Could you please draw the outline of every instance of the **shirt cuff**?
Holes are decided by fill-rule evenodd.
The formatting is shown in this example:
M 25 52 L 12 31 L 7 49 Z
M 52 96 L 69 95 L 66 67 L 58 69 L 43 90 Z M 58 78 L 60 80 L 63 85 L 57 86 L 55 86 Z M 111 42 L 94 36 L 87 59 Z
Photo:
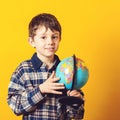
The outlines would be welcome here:
M 34 90 L 29 93 L 29 98 L 28 96 L 29 102 L 31 105 L 35 105 L 36 104 L 42 100 L 43 100 L 44 97 L 41 93 L 39 87 L 36 87 Z

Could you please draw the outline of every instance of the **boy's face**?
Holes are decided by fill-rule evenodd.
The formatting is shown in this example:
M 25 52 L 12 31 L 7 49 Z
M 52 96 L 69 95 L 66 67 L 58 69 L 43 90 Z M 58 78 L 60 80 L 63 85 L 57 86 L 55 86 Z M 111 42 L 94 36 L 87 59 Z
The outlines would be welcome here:
M 29 41 L 32 46 L 36 48 L 36 50 L 38 57 L 48 57 L 46 58 L 50 57 L 53 57 L 59 46 L 60 39 L 60 35 L 58 31 L 52 31 L 48 28 L 47 30 L 44 26 L 40 26 L 36 31 L 36 34 L 33 39 L 31 38 L 29 38 Z

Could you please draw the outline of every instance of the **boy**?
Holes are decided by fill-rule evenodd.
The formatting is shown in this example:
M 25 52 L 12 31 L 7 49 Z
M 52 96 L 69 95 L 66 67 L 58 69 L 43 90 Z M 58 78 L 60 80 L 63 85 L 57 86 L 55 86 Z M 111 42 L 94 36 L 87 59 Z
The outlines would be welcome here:
M 59 96 L 63 94 L 62 92 L 65 88 L 63 84 L 62 83 L 58 83 L 59 78 L 56 78 L 55 74 L 55 70 L 57 66 L 60 61 L 58 57 L 55 53 L 58 49 L 61 38 L 61 26 L 57 19 L 54 15 L 45 13 L 43 13 L 34 17 L 29 24 L 29 41 L 30 45 L 36 49 L 36 51 L 30 60 L 27 60 L 21 63 L 14 72 L 11 77 L 11 80 L 9 86 L 8 93 L 8 97 L 7 101 L 9 105 L 16 115 L 23 115 L 23 120 L 58 120 L 63 119 L 61 120 L 65 119 L 57 114 L 59 113 L 58 107 L 59 105 L 58 100 Z M 69 96 L 74 96 L 83 99 L 83 95 L 80 91 L 74 90 L 72 92 L 68 91 Z M 76 112 L 80 114 L 77 116 L 81 116 L 76 120 L 78 120 L 82 119 L 84 111 L 83 104 L 78 111 Z M 75 116 L 76 110 L 72 109 L 70 106 L 68 110 L 71 118 Z

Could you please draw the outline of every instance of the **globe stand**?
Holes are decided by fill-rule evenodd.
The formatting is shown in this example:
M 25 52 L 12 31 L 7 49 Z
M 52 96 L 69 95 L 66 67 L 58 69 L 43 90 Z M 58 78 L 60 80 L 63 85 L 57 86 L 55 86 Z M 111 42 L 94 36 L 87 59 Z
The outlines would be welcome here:
M 58 101 L 61 105 L 61 113 L 63 114 L 60 114 L 59 119 L 62 120 L 68 120 L 67 116 L 67 112 L 68 112 L 66 108 L 68 106 L 69 106 L 77 110 L 78 108 L 79 110 L 79 108 L 83 103 L 84 105 L 84 101 L 81 99 L 77 97 L 69 96 L 68 97 L 65 91 L 64 92 L 63 96 L 59 97 Z M 71 118 L 74 119 L 76 118 Z
M 84 105 L 84 101 L 81 99 L 76 97 L 70 96 L 63 96 L 65 97 L 60 97 L 58 100 L 61 104 L 67 106 L 65 105 L 73 107 L 74 109 L 78 109 L 83 103 Z

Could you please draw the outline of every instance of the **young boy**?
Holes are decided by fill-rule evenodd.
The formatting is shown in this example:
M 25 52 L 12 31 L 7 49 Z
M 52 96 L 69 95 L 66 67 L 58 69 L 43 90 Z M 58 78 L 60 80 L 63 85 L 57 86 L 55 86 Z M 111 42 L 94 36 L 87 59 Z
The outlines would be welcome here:
M 58 120 L 62 119 L 63 120 L 65 118 L 58 116 L 59 112 L 58 107 L 59 105 L 58 100 L 59 96 L 63 94 L 61 91 L 65 89 L 64 84 L 56 82 L 61 78 L 57 78 L 55 75 L 55 70 L 57 66 L 60 61 L 58 57 L 55 53 L 58 49 L 61 38 L 61 26 L 57 19 L 54 15 L 45 13 L 43 13 L 34 17 L 29 24 L 29 41 L 30 45 L 36 49 L 36 53 L 33 54 L 32 58 L 21 63 L 12 74 L 11 79 L 8 90 L 8 97 L 7 101 L 9 105 L 16 115 L 23 115 L 23 120 Z M 75 110 L 69 106 L 67 111 L 69 111 L 69 114 L 67 119 L 70 119 L 78 115 L 77 120 L 81 120 L 83 118 L 84 110 L 84 109 L 82 104 L 76 113 L 76 108 Z M 80 99 L 84 97 L 82 93 L 81 92 L 76 90 L 71 90 L 73 91 L 68 91 L 69 96 L 74 96 L 80 98 Z

